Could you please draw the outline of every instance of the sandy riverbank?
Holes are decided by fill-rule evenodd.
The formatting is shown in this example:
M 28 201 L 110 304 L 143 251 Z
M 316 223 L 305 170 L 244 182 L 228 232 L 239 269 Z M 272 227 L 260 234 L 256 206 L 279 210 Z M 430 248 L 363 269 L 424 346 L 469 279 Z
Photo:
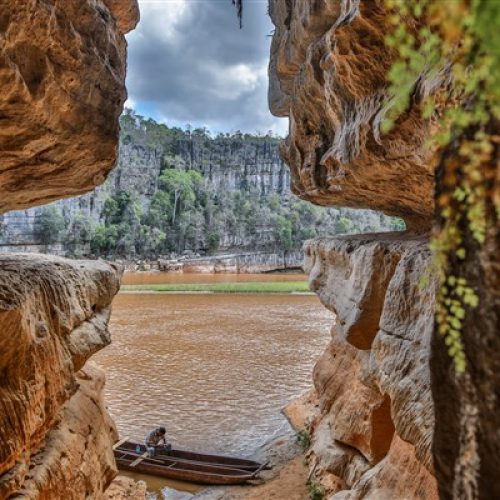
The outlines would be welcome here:
M 310 391 L 296 399 L 284 408 L 283 412 L 290 422 L 292 429 L 290 433 L 275 440 L 256 452 L 253 458 L 263 463 L 268 462 L 272 469 L 260 473 L 261 481 L 241 486 L 225 488 L 210 488 L 201 492 L 193 497 L 193 500 L 256 500 L 269 499 L 304 500 L 309 498 L 310 494 L 307 484 L 309 477 L 309 473 L 304 450 L 297 442 L 295 433 L 305 429 L 308 421 L 314 413 L 316 403 Z

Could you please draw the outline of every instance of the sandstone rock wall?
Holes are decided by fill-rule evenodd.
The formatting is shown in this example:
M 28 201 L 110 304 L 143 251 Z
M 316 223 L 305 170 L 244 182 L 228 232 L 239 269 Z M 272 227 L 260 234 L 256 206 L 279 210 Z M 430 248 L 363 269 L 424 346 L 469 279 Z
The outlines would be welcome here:
M 91 493 L 97 495 L 104 490 L 116 472 L 111 446 L 116 437 L 114 426 L 101 400 L 105 375 L 87 362 L 91 355 L 111 342 L 107 327 L 112 299 L 119 289 L 121 271 L 103 262 L 69 261 L 55 257 L 16 254 L 0 257 L 0 372 L 3 376 L 0 391 L 0 499 L 19 493 L 31 498 L 82 498 Z
M 420 230 L 430 227 L 433 213 L 433 170 L 429 161 L 431 151 L 425 143 L 431 126 L 421 118 L 418 103 L 438 82 L 417 81 L 412 109 L 401 118 L 390 134 L 381 135 L 379 125 L 388 105 L 386 76 L 394 56 L 385 46 L 384 38 L 388 30 L 382 0 L 270 0 L 270 15 L 276 27 L 271 48 L 269 100 L 271 111 L 278 116 L 288 116 L 290 120 L 290 133 L 282 147 L 282 153 L 291 170 L 293 193 L 316 204 L 378 209 L 388 214 L 402 216 L 408 226 Z
M 90 356 L 111 342 L 107 327 L 111 302 L 119 287 L 121 270 L 102 262 L 71 261 L 37 255 L 0 255 L 0 499 L 19 497 L 30 499 L 101 499 L 117 472 L 111 446 L 118 436 L 103 402 L 104 373 L 88 361 Z M 136 25 L 139 13 L 136 0 L 44 0 L 34 1 L 0 0 L 0 158 L 0 213 L 88 191 L 103 181 L 116 162 L 118 143 L 118 120 L 125 98 L 126 44 L 124 34 Z
M 291 170 L 292 191 L 303 198 L 322 205 L 378 209 L 404 218 L 410 231 L 403 233 L 313 240 L 306 245 L 306 266 L 310 273 L 310 285 L 325 306 L 337 314 L 330 345 L 315 367 L 314 382 L 319 404 L 319 411 L 312 426 L 311 474 L 324 485 L 332 498 L 432 499 L 438 497 L 433 458 L 434 409 L 432 400 L 429 361 L 434 323 L 434 291 L 431 284 L 422 290 L 419 280 L 428 271 L 431 261 L 424 235 L 433 223 L 434 171 L 429 160 L 432 153 L 425 143 L 433 124 L 422 118 L 419 103 L 440 81 L 427 81 L 423 75 L 416 81 L 409 111 L 400 118 L 391 132 L 385 135 L 380 132 L 380 123 L 390 104 L 387 77 L 394 55 L 385 45 L 384 38 L 388 30 L 384 2 L 377 0 L 270 0 L 270 14 L 276 28 L 271 47 L 269 101 L 273 114 L 290 117 L 289 135 L 282 146 L 282 153 Z
M 336 314 L 331 343 L 315 367 L 314 382 L 320 405 L 312 429 L 313 440 L 311 462 L 313 473 L 330 487 L 330 493 L 341 492 L 341 498 L 412 498 L 427 499 L 438 498 L 432 456 L 433 412 L 428 361 L 433 330 L 433 309 L 434 289 L 432 285 L 422 289 L 418 281 L 423 271 L 431 264 L 425 238 L 408 238 L 402 241 L 398 233 L 383 235 L 370 235 L 309 241 L 305 248 L 305 266 L 309 274 L 309 283 L 324 305 Z
M 2 124 L 0 139 L 0 213 L 17 208 L 23 208 L 88 191 L 104 181 L 108 173 L 116 163 L 118 134 L 118 120 L 125 98 L 126 45 L 124 34 L 136 25 L 138 18 L 137 0 L 66 0 L 62 2 L 55 0 L 27 1 L 1 0 L 0 5 L 0 120 Z

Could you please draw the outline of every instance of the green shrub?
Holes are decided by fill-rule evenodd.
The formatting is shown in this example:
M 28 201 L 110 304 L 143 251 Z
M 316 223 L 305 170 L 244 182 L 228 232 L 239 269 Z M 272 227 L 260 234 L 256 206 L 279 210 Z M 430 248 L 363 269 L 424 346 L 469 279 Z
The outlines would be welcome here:
M 59 241 L 65 227 L 65 223 L 64 218 L 58 209 L 57 209 L 52 205 L 43 207 L 41 211 L 35 215 L 33 232 L 36 239 L 40 244 L 47 245 L 55 243 Z
M 311 444 L 311 438 L 309 432 L 306 430 L 302 430 L 298 432 L 296 436 L 297 442 L 303 449 L 304 451 L 308 449 L 310 449 L 309 448 Z
M 324 486 L 317 482 L 313 480 L 309 480 L 307 484 L 309 491 L 310 499 L 313 500 L 323 500 L 325 497 L 325 490 Z

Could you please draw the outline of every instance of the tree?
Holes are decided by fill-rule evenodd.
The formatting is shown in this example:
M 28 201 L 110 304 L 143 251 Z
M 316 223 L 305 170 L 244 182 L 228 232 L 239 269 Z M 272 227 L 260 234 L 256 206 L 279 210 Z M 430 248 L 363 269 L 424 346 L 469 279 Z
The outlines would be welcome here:
M 218 250 L 220 246 L 220 235 L 217 231 L 213 230 L 211 230 L 207 235 L 207 244 L 209 251 L 213 253 L 214 252 Z
M 274 218 L 275 230 L 275 237 L 277 242 L 284 251 L 292 249 L 292 224 L 289 220 L 282 216 L 278 216 Z
M 336 223 L 335 222 L 335 227 L 336 233 L 339 233 L 344 234 L 349 233 L 352 227 L 352 222 L 348 219 L 345 217 L 340 217 Z
M 35 215 L 33 232 L 37 241 L 44 245 L 48 245 L 56 243 L 60 240 L 60 237 L 65 227 L 65 222 L 64 218 L 58 209 L 53 205 L 49 205 L 42 208 L 42 210 Z
M 166 239 L 166 234 L 158 228 L 145 225 L 141 225 L 138 238 L 136 244 L 137 250 L 140 255 L 144 255 L 150 257 L 154 256 L 157 257 L 161 251 L 162 245 Z
M 391 230 L 396 231 L 402 231 L 406 230 L 406 226 L 405 222 L 401 219 L 396 217 L 393 217 L 390 222 L 390 226 Z
M 203 177 L 199 172 L 192 170 L 186 172 L 178 169 L 166 169 L 160 177 L 160 188 L 168 192 L 172 193 L 173 197 L 172 224 L 173 226 L 175 224 L 176 218 L 180 203 L 193 203 L 195 200 L 195 190 L 198 184 L 201 184 Z
M 132 201 L 133 197 L 132 194 L 126 191 L 120 191 L 105 200 L 103 214 L 107 222 L 114 224 L 118 223 L 122 220 L 124 212 Z
M 94 224 L 91 219 L 80 212 L 78 212 L 75 216 L 68 230 L 64 236 L 64 242 L 70 256 L 77 257 L 82 257 L 85 252 L 84 246 L 92 240 L 94 233 Z
M 145 218 L 145 223 L 149 226 L 162 227 L 167 227 L 172 218 L 172 204 L 170 198 L 170 193 L 159 190 L 154 196 L 151 203 L 149 211 Z
M 116 251 L 116 246 L 118 238 L 118 226 L 113 224 L 106 225 L 101 223 L 100 225 L 96 226 L 93 239 L 91 241 L 91 251 L 94 255 L 98 256 L 114 254 Z

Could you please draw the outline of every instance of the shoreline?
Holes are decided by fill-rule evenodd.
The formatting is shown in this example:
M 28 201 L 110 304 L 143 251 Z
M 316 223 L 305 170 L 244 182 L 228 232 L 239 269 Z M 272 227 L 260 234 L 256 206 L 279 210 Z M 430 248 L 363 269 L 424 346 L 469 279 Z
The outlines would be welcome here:
M 274 438 L 254 452 L 250 458 L 271 465 L 272 469 L 261 471 L 260 476 L 254 480 L 242 485 L 232 486 L 210 486 L 189 497 L 193 500 L 258 500 L 275 496 L 271 493 L 278 491 L 282 492 L 288 489 L 288 493 L 286 497 L 290 500 L 301 500 L 308 498 L 306 485 L 308 470 L 304 463 L 304 451 L 297 442 L 296 433 L 291 426 L 289 432 Z M 294 492 L 299 496 L 293 496 Z
M 200 283 L 169 283 L 147 284 L 125 284 L 121 286 L 120 293 L 140 292 L 157 293 L 236 293 L 265 294 L 269 293 L 286 294 L 312 294 L 309 289 L 308 282 L 304 281 L 284 281 L 240 282 Z
M 315 296 L 315 292 L 296 292 L 292 291 L 288 292 L 248 291 L 178 291 L 144 290 L 120 290 L 118 294 L 150 294 L 173 295 L 222 295 L 226 294 L 237 295 L 282 295 L 305 296 Z
M 209 487 L 190 497 L 194 500 L 261 500 L 265 498 L 277 498 L 284 497 L 288 500 L 303 500 L 310 497 L 308 482 L 310 478 L 310 471 L 306 461 L 306 450 L 298 443 L 297 434 L 306 429 L 315 412 L 318 403 L 314 390 L 310 389 L 289 402 L 281 411 L 289 423 L 289 432 L 272 439 L 258 449 L 249 458 L 259 461 L 263 463 L 268 462 L 273 469 L 261 472 L 260 479 L 240 486 L 218 487 Z

